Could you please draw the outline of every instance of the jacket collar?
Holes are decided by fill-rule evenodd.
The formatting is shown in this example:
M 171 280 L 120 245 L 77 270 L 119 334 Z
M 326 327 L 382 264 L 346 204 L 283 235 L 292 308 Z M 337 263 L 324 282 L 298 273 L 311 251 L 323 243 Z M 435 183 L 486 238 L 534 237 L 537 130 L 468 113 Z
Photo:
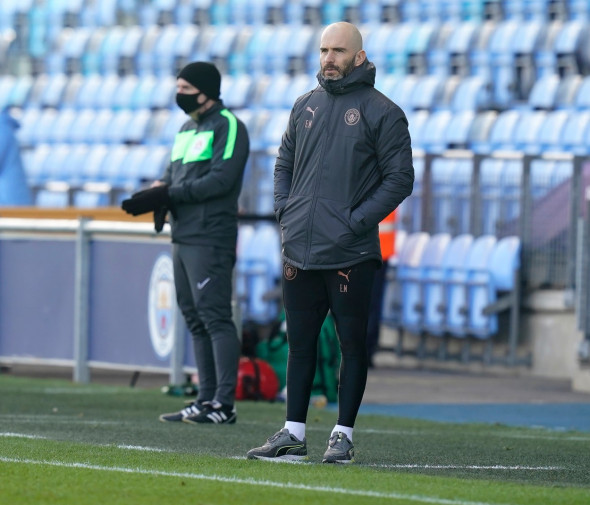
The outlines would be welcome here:
M 373 63 L 372 63 L 366 59 L 362 64 L 354 69 L 350 74 L 343 78 L 338 80 L 327 80 L 321 75 L 321 71 L 316 75 L 319 83 L 328 93 L 335 94 L 345 94 L 365 86 L 369 86 L 373 87 L 375 83 L 376 69 Z

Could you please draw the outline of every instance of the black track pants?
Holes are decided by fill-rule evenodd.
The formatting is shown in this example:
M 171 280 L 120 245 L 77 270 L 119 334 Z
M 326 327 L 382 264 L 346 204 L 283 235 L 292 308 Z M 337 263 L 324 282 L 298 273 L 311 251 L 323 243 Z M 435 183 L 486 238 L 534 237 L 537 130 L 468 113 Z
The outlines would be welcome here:
M 365 390 L 368 364 L 366 346 L 367 325 L 372 285 L 375 277 L 376 262 L 366 262 L 339 270 L 301 270 L 284 264 L 283 275 L 283 293 L 286 316 L 289 351 L 287 374 L 287 421 L 306 422 L 312 385 L 316 369 L 318 336 L 329 309 L 335 321 L 342 357 L 340 369 L 338 398 L 339 406 L 338 424 L 353 427 Z

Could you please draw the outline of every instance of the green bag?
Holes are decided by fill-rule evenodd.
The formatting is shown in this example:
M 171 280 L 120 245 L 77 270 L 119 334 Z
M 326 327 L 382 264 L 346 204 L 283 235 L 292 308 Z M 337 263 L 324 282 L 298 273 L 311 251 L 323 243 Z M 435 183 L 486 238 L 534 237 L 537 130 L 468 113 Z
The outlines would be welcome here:
M 312 396 L 324 395 L 329 403 L 337 402 L 339 370 L 341 357 L 339 343 L 333 318 L 329 312 L 322 326 L 318 340 L 318 354 L 317 367 L 312 388 Z M 256 350 L 257 357 L 266 361 L 273 367 L 279 380 L 281 390 L 285 387 L 288 356 L 288 345 L 284 310 L 279 317 L 280 326 L 278 330 L 267 340 L 258 343 Z

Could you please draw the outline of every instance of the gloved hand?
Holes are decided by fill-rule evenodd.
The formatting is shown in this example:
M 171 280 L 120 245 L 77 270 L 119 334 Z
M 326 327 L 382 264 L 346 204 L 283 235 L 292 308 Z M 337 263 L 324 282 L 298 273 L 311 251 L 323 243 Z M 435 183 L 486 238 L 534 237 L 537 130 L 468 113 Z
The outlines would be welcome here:
M 164 207 L 170 208 L 171 204 L 167 184 L 162 184 L 160 185 L 134 193 L 131 198 L 123 201 L 121 207 L 127 213 L 135 216 L 158 210 Z
M 153 216 L 154 218 L 154 224 L 155 230 L 158 234 L 162 231 L 166 218 L 168 211 L 168 207 L 163 206 L 158 209 L 154 210 Z

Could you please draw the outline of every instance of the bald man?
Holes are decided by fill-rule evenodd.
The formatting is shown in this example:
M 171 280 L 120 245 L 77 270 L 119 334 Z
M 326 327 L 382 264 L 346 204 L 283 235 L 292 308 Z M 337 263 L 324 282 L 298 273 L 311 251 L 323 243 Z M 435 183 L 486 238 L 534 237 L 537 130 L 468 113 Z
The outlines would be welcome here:
M 295 101 L 280 147 L 274 173 L 275 214 L 281 228 L 283 271 L 282 283 L 289 349 L 287 376 L 287 404 L 285 425 L 263 445 L 248 451 L 247 458 L 273 460 L 307 460 L 305 429 L 312 385 L 316 369 L 318 335 L 329 310 L 336 324 L 342 358 L 339 373 L 338 418 L 330 436 L 322 462 L 327 463 L 350 463 L 354 461 L 353 430 L 366 385 L 368 363 L 366 341 L 371 290 L 376 271 L 382 263 L 377 225 L 412 192 L 414 176 L 410 137 L 405 114 L 396 104 L 374 88 L 376 70 L 363 49 L 361 33 L 351 23 L 339 22 L 327 26 L 321 35 L 319 85 Z

